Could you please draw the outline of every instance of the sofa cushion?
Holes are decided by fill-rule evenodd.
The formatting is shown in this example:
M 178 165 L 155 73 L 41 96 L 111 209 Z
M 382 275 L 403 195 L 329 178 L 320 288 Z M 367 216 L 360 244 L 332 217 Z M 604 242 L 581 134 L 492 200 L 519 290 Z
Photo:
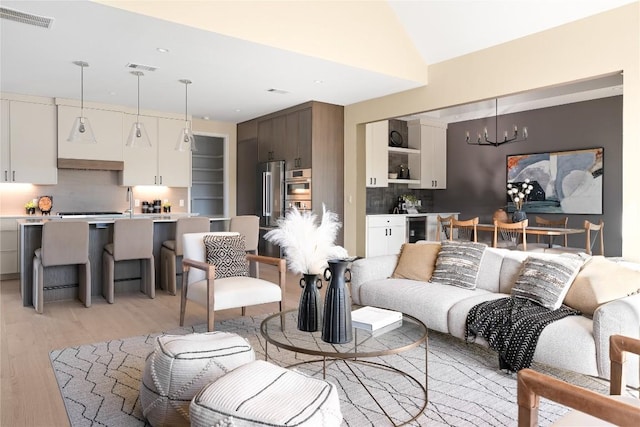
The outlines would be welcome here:
M 230 277 L 249 276 L 248 265 L 246 260 L 245 235 L 228 236 L 208 235 L 203 238 L 206 249 L 206 259 L 208 263 L 215 266 L 215 279 Z
M 591 316 L 598 307 L 604 303 L 640 292 L 640 272 L 626 267 L 618 263 L 608 260 L 602 256 L 594 256 L 578 274 L 569 289 L 564 301 L 565 304 L 580 311 L 584 314 Z
M 448 323 L 449 333 L 453 336 L 464 340 L 465 338 L 466 320 L 469 312 L 473 306 L 485 302 L 507 297 L 510 295 L 499 293 L 489 293 L 483 293 L 475 294 L 469 297 L 456 302 L 448 311 Z M 483 340 L 482 337 L 478 336 L 479 340 Z
M 468 289 L 475 289 L 480 264 L 487 245 L 483 243 L 460 241 L 442 241 L 441 248 L 431 280 L 437 283 L 456 286 Z
M 485 250 L 480 264 L 476 281 L 476 287 L 479 289 L 483 289 L 495 293 L 500 292 L 500 274 L 502 267 L 503 259 L 510 251 L 506 249 L 487 247 Z
M 394 278 L 402 278 L 414 280 L 426 281 L 430 280 L 435 267 L 435 263 L 440 249 L 440 243 L 406 243 L 402 246 L 400 255 L 395 269 L 391 277 Z
M 512 290 L 511 294 L 512 296 L 529 300 L 541 305 L 551 310 L 557 309 L 561 306 L 565 296 L 568 291 L 570 286 L 583 264 L 583 260 L 578 257 L 567 256 L 561 255 L 554 259 L 545 259 L 534 257 L 529 257 L 524 261 L 523 266 Z

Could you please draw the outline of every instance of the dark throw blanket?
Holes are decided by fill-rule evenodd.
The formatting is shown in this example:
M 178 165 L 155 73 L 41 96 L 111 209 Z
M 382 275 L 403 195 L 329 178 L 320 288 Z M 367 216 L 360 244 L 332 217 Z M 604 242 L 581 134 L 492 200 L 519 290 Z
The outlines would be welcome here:
M 473 342 L 476 336 L 480 336 L 484 338 L 492 349 L 499 353 L 500 369 L 506 369 L 516 372 L 522 369 L 530 367 L 539 336 L 545 327 L 555 321 L 571 315 L 580 315 L 579 311 L 563 306 L 556 310 L 550 310 L 527 299 L 508 297 L 476 304 L 468 313 L 466 323 L 465 338 L 467 342 Z

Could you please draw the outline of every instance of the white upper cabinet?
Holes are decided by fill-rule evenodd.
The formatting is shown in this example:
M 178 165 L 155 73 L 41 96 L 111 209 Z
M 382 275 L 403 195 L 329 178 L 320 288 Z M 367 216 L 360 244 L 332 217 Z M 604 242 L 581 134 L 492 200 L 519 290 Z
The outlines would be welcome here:
M 158 118 L 158 164 L 159 184 L 174 187 L 191 187 L 191 151 L 176 151 L 175 148 L 178 138 L 185 123 L 184 120 L 180 120 L 164 118 Z
M 0 151 L 1 157 L 1 182 L 5 182 L 41 184 L 57 184 L 56 127 L 56 109 L 54 103 L 36 103 L 2 99 L 1 114 L 2 123 Z
M 447 162 L 446 145 L 446 139 L 447 127 L 446 123 L 423 119 L 419 121 L 413 121 L 408 123 L 409 138 L 410 144 L 419 145 L 420 153 L 419 157 L 415 156 L 409 157 L 409 166 L 412 171 L 419 171 L 418 177 L 421 183 L 408 185 L 410 188 L 433 189 L 446 189 L 446 166 Z
M 144 126 L 151 144 L 150 146 L 137 146 L 129 147 L 125 145 L 123 149 L 124 167 L 121 173 L 122 181 L 122 185 L 130 186 L 139 185 L 152 185 L 159 184 L 158 165 L 158 117 L 139 116 L 139 120 Z M 131 128 L 136 121 L 136 115 L 123 114 L 123 131 L 122 138 L 123 144 L 126 144 Z
M 388 140 L 389 130 L 388 121 L 380 121 L 366 124 L 366 187 L 388 187 Z
M 97 143 L 93 144 L 74 143 L 67 141 L 73 125 L 75 118 L 80 116 L 80 108 L 75 106 L 58 105 L 58 158 L 90 160 L 123 161 L 123 148 L 127 137 L 123 137 L 123 112 L 102 109 L 84 108 L 84 116 L 88 118 L 94 133 Z

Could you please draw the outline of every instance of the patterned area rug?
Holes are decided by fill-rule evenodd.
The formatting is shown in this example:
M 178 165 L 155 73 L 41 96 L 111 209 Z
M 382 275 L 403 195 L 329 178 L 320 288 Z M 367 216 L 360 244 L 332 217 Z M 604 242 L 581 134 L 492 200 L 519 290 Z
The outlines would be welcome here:
M 50 358 L 72 426 L 148 426 L 142 415 L 138 393 L 146 357 L 152 350 L 159 333 L 51 351 Z M 468 344 L 444 334 L 430 332 L 428 350 L 428 406 L 424 413 L 409 425 L 450 426 L 508 426 L 517 425 L 516 376 L 499 371 L 496 354 L 478 345 Z M 364 382 L 383 406 L 395 425 L 409 420 L 424 403 L 424 396 L 414 382 L 395 373 L 358 364 L 334 363 L 327 365 L 327 379 L 338 386 L 345 426 L 393 425 L 362 387 L 360 381 Z M 263 317 L 245 317 L 216 323 L 216 330 L 234 332 L 246 338 L 254 347 L 256 358 L 263 359 L 265 342 L 260 333 L 259 327 Z M 386 356 L 373 361 L 386 363 L 409 373 L 421 382 L 425 380 L 425 352 L 423 346 L 398 355 Z M 608 394 L 608 383 L 594 378 L 534 364 L 535 369 L 604 394 Z M 540 425 L 547 425 L 566 412 L 566 408 L 542 399 L 539 415 Z M 269 346 L 269 360 L 283 366 L 306 360 L 304 356 Z M 322 364 L 303 364 L 294 369 L 321 376 Z M 190 328 L 180 328 L 165 333 L 182 334 L 207 331 L 205 324 Z

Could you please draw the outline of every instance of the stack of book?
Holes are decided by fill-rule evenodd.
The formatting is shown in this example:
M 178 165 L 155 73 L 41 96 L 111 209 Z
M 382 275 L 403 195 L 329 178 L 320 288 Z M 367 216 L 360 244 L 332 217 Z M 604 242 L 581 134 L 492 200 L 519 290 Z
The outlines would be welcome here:
M 397 311 L 368 306 L 352 311 L 352 323 L 353 327 L 365 330 L 376 336 L 389 331 L 402 325 L 402 313 Z

